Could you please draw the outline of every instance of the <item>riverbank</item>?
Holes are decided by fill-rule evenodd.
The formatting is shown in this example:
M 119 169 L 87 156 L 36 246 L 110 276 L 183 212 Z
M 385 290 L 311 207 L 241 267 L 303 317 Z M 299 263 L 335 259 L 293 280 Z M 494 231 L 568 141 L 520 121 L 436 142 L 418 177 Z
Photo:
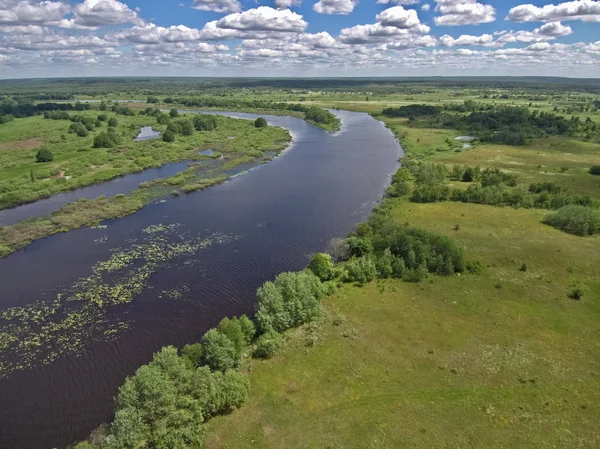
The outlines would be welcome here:
M 252 388 L 245 404 L 231 415 L 214 417 L 208 424 L 208 448 L 336 447 L 341 448 L 462 446 L 487 447 L 576 445 L 595 448 L 599 443 L 594 423 L 599 420 L 600 363 L 589 355 L 589 347 L 600 343 L 594 330 L 599 319 L 600 289 L 600 239 L 573 236 L 541 223 L 548 212 L 538 209 L 519 209 L 452 202 L 416 203 L 403 196 L 386 200 L 386 208 L 396 225 L 406 224 L 456 240 L 478 272 L 445 277 L 431 276 L 417 284 L 395 279 L 380 279 L 361 286 L 347 285 L 324 302 L 328 317 L 324 325 L 290 332 L 279 355 L 269 361 L 253 361 L 247 370 Z M 459 152 L 446 144 L 453 131 L 409 128 L 408 120 L 383 120 L 402 142 L 410 159 L 446 163 L 450 169 L 459 164 L 508 170 L 533 183 L 557 179 L 578 194 L 598 194 L 598 188 L 584 168 L 589 162 L 584 144 L 579 146 L 577 161 L 564 155 L 562 146 L 534 144 L 527 148 L 486 145 Z M 452 188 L 467 188 L 461 181 L 449 183 Z

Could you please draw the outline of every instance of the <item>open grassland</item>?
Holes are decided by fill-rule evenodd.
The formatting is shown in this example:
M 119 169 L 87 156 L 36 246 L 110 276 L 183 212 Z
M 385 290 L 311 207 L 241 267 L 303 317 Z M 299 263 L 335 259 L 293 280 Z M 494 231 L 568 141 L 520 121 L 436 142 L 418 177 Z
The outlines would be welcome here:
M 252 385 L 249 401 L 231 415 L 215 417 L 209 424 L 208 448 L 340 448 L 571 447 L 594 448 L 600 445 L 596 422 L 600 420 L 600 359 L 594 355 L 600 347 L 600 238 L 572 236 L 541 223 L 548 211 L 450 202 L 418 204 L 404 198 L 389 200 L 394 221 L 453 238 L 464 250 L 468 260 L 482 264 L 481 273 L 447 277 L 430 276 L 419 284 L 392 279 L 377 280 L 362 287 L 347 284 L 325 302 L 327 317 L 314 338 L 314 326 L 288 333 L 283 350 L 272 360 L 251 362 L 247 369 Z M 382 105 L 371 100 L 334 103 L 340 108 L 372 112 L 398 136 L 409 157 L 454 165 L 461 164 L 515 173 L 523 183 L 553 181 L 574 192 L 600 198 L 600 178 L 587 172 L 600 158 L 600 145 L 571 137 L 536 139 L 525 146 L 479 144 L 463 150 L 459 131 L 411 125 L 407 119 L 380 117 Z M 579 301 L 570 297 L 575 287 L 585 292 Z M 452 182 L 453 188 L 466 188 L 470 183 Z M 420 103 L 425 99 L 411 99 L 405 104 Z M 399 105 L 392 100 L 384 106 Z
M 540 224 L 540 212 L 451 203 L 420 205 L 399 202 L 393 210 L 395 220 L 455 238 L 465 249 L 467 256 L 486 265 L 484 274 L 432 279 L 417 284 L 385 279 L 360 287 L 348 286 L 326 301 L 330 316 L 345 315 L 343 325 L 323 324 L 316 345 L 308 348 L 303 330 L 291 336 L 282 353 L 267 362 L 252 362 L 249 372 L 252 388 L 248 403 L 231 415 L 211 420 L 208 448 L 263 448 L 516 447 L 597 447 L 600 441 L 595 423 L 600 419 L 600 360 L 593 355 L 600 343 L 597 331 L 600 314 L 600 239 L 581 239 Z M 580 302 L 566 297 L 572 283 L 585 284 L 586 294 Z M 525 272 L 519 270 L 523 263 L 528 264 Z
M 144 141 L 133 141 L 141 126 L 152 126 L 155 130 L 164 132 L 168 126 L 158 124 L 155 117 L 143 116 L 126 116 L 107 113 L 108 117 L 116 117 L 119 125 L 113 128 L 121 137 L 121 144 L 115 148 L 92 148 L 95 134 L 108 129 L 106 120 L 84 137 L 68 132 L 71 122 L 67 120 L 49 120 L 39 116 L 18 119 L 0 126 L 0 207 L 12 206 L 80 187 L 105 181 L 115 177 L 171 162 L 203 159 L 199 152 L 209 148 L 221 153 L 227 158 L 246 160 L 269 150 L 280 151 L 292 139 L 287 131 L 276 127 L 256 128 L 252 121 L 220 117 L 218 129 L 211 131 L 196 131 L 190 136 L 179 135 L 174 142 L 164 142 L 161 138 Z M 53 152 L 54 161 L 45 163 L 36 163 L 36 153 L 41 147 Z M 84 111 L 75 115 L 97 117 L 102 111 Z M 35 181 L 31 179 L 32 171 Z

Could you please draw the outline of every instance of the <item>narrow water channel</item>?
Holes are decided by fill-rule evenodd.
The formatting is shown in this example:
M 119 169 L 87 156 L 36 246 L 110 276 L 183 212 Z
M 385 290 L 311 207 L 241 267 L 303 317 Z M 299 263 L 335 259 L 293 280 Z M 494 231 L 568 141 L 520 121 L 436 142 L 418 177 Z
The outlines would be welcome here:
M 332 135 L 299 119 L 289 117 L 265 116 L 270 124 L 290 129 L 295 142 L 275 160 L 229 182 L 198 192 L 150 205 L 133 215 L 105 222 L 103 227 L 94 229 L 84 228 L 42 239 L 0 261 L 0 311 L 33 305 L 53 304 L 67 315 L 86 320 L 84 301 L 66 302 L 65 298 L 98 272 L 98 262 L 105 261 L 115 254 L 135 254 L 141 248 L 152 248 L 166 263 L 155 264 L 139 290 L 133 289 L 131 300 L 108 306 L 97 316 L 99 322 L 66 330 L 76 344 L 63 348 L 59 338 L 49 343 L 56 355 L 44 363 L 44 353 L 31 358 L 0 352 L 0 361 L 14 367 L 22 366 L 0 380 L 0 448 L 41 449 L 60 447 L 84 437 L 101 423 L 111 419 L 113 398 L 126 376 L 151 359 L 153 353 L 166 344 L 179 346 L 196 340 L 223 317 L 253 312 L 256 287 L 283 271 L 301 269 L 307 262 L 310 253 L 325 249 L 329 238 L 345 235 L 359 222 L 365 219 L 383 194 L 398 165 L 401 149 L 391 132 L 367 114 L 336 111 L 342 120 L 342 130 Z M 162 257 L 172 242 L 180 249 L 169 258 Z M 109 272 L 105 279 L 106 285 L 119 280 Z M 253 114 L 227 114 L 246 118 L 256 118 Z M 0 326 L 7 326 L 7 320 L 0 319 Z

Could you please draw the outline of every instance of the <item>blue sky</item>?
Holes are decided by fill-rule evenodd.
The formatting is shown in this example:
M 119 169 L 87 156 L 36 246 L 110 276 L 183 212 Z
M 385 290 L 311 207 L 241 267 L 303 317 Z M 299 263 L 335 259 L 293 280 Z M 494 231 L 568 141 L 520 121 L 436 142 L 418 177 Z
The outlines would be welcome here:
M 530 75 L 585 77 L 600 77 L 600 0 L 575 0 L 552 2 L 536 0 L 289 0 L 82 0 L 0 0 L 0 78 L 45 76 L 132 75 L 241 76 L 353 76 Z

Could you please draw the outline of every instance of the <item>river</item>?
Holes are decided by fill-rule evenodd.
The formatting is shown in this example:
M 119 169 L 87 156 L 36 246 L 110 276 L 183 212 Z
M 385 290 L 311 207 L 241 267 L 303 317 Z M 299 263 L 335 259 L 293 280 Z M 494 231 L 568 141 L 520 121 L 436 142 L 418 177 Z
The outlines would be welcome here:
M 342 130 L 332 135 L 297 118 L 281 116 L 264 116 L 270 124 L 290 129 L 294 143 L 276 159 L 228 182 L 202 191 L 152 204 L 132 215 L 106 222 L 99 228 L 84 228 L 42 239 L 0 261 L 0 310 L 64 298 L 75 291 L 75 287 L 98 271 L 98 262 L 108 260 L 112 254 L 143 248 L 158 248 L 161 262 L 155 264 L 143 287 L 134 283 L 132 300 L 112 305 L 101 311 L 102 325 L 65 328 L 72 341 L 68 348 L 61 348 L 59 339 L 47 343 L 58 355 L 43 365 L 11 353 L 4 361 L 19 368 L 0 381 L 0 448 L 15 449 L 63 447 L 67 444 L 85 437 L 98 425 L 111 419 L 112 400 L 124 378 L 151 359 L 153 353 L 166 344 L 181 345 L 200 340 L 204 331 L 217 324 L 221 317 L 253 312 L 256 287 L 283 271 L 300 269 L 307 264 L 309 253 L 324 250 L 329 239 L 347 234 L 359 222 L 365 219 L 384 192 L 398 166 L 402 150 L 391 132 L 367 114 L 335 111 L 342 121 Z M 67 302 L 63 299 L 53 304 L 66 314 L 82 309 L 82 301 Z M 167 258 L 164 243 L 170 239 L 177 243 L 193 242 Z M 235 117 L 256 118 L 253 114 L 227 113 Z M 115 281 L 109 272 L 106 282 Z

